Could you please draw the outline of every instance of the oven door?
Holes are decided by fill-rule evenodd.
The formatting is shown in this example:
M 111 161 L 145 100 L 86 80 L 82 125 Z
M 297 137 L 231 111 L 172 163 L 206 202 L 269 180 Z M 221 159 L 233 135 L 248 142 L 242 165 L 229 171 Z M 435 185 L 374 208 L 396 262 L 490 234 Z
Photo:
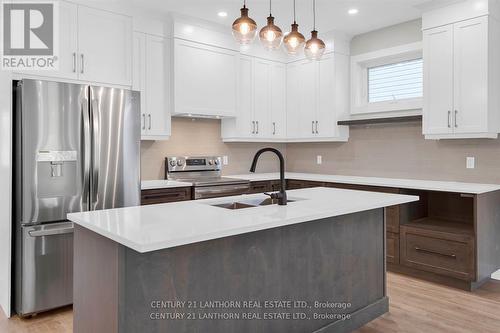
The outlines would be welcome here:
M 242 184 L 220 185 L 207 186 L 205 187 L 194 187 L 194 200 L 202 199 L 222 197 L 231 196 L 235 196 L 245 194 L 247 194 L 250 188 L 250 183 L 246 183 Z

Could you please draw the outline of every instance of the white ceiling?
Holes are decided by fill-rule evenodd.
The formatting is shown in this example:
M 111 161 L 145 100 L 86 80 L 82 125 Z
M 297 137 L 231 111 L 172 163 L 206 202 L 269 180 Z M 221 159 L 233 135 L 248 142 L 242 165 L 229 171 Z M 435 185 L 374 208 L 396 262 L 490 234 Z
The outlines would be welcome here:
M 437 6 L 458 0 L 317 0 L 317 28 L 321 33 L 333 30 L 339 30 L 351 35 L 355 35 L 421 17 L 422 9 L 431 6 Z M 99 0 L 100 4 L 104 2 L 127 5 L 163 13 L 176 12 L 223 24 L 229 26 L 239 14 L 239 10 L 242 6 L 244 0 Z M 276 23 L 285 31 L 289 31 L 292 20 L 292 6 L 293 0 L 273 0 L 273 14 L 276 18 Z M 297 0 L 297 19 L 302 33 L 308 33 L 312 28 L 312 0 Z M 269 12 L 269 0 L 247 0 L 247 6 L 250 10 L 250 16 L 255 19 L 260 26 L 264 25 Z M 346 12 L 351 8 L 358 8 L 359 14 L 351 16 Z M 226 11 L 229 15 L 225 18 L 221 18 L 216 14 L 221 11 Z

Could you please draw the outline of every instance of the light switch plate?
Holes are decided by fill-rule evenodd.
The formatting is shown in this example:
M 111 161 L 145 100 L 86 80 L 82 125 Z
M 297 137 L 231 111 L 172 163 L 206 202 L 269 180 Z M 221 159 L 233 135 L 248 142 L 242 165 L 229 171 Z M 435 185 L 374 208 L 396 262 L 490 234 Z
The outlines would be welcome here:
M 474 169 L 475 167 L 475 157 L 467 157 L 466 160 L 466 168 L 469 169 Z
M 317 155 L 317 164 L 320 165 L 322 164 L 322 156 L 321 155 Z
M 223 156 L 223 165 L 228 165 L 229 164 L 228 157 L 229 156 Z

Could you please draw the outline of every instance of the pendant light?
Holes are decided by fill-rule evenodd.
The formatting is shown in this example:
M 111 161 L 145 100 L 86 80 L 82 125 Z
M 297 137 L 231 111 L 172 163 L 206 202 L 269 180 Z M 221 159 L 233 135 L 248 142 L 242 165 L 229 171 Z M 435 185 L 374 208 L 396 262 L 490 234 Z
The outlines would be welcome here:
M 261 29 L 259 34 L 260 40 L 264 47 L 269 50 L 276 50 L 281 46 L 283 33 L 279 27 L 274 24 L 274 18 L 272 15 L 272 0 L 270 0 L 269 3 L 270 14 L 267 20 L 267 25 Z
M 245 45 L 251 43 L 254 39 L 256 35 L 257 29 L 257 25 L 255 21 L 248 16 L 249 9 L 246 6 L 246 0 L 244 0 L 243 8 L 241 8 L 241 16 L 235 20 L 232 26 L 232 32 L 234 37 L 240 44 Z
M 305 41 L 305 37 L 298 31 L 298 25 L 296 22 L 296 7 L 295 0 L 293 0 L 294 22 L 291 27 L 291 32 L 284 37 L 284 44 L 286 49 L 288 53 L 292 55 L 296 54 L 301 51 L 304 46 Z
M 326 45 L 322 40 L 318 38 L 318 31 L 316 31 L 316 0 L 313 0 L 313 30 L 311 33 L 311 38 L 306 42 L 305 49 L 305 53 L 306 57 L 310 60 L 319 60 L 322 56 L 325 51 Z

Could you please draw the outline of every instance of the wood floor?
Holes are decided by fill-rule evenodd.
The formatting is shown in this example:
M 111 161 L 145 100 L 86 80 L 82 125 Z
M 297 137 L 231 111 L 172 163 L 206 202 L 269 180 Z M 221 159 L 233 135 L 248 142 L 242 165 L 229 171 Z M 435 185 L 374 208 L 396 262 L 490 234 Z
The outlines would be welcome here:
M 471 293 L 446 287 L 396 274 L 388 273 L 388 291 L 390 299 L 390 313 L 370 323 L 356 333 L 439 333 L 444 332 L 463 333 L 500 333 L 500 281 L 491 281 L 475 292 Z M 20 332 L 41 333 L 59 333 L 72 331 L 72 312 L 71 307 L 36 316 L 31 319 L 24 319 L 14 318 L 8 321 L 0 310 L 0 333 L 16 333 Z

